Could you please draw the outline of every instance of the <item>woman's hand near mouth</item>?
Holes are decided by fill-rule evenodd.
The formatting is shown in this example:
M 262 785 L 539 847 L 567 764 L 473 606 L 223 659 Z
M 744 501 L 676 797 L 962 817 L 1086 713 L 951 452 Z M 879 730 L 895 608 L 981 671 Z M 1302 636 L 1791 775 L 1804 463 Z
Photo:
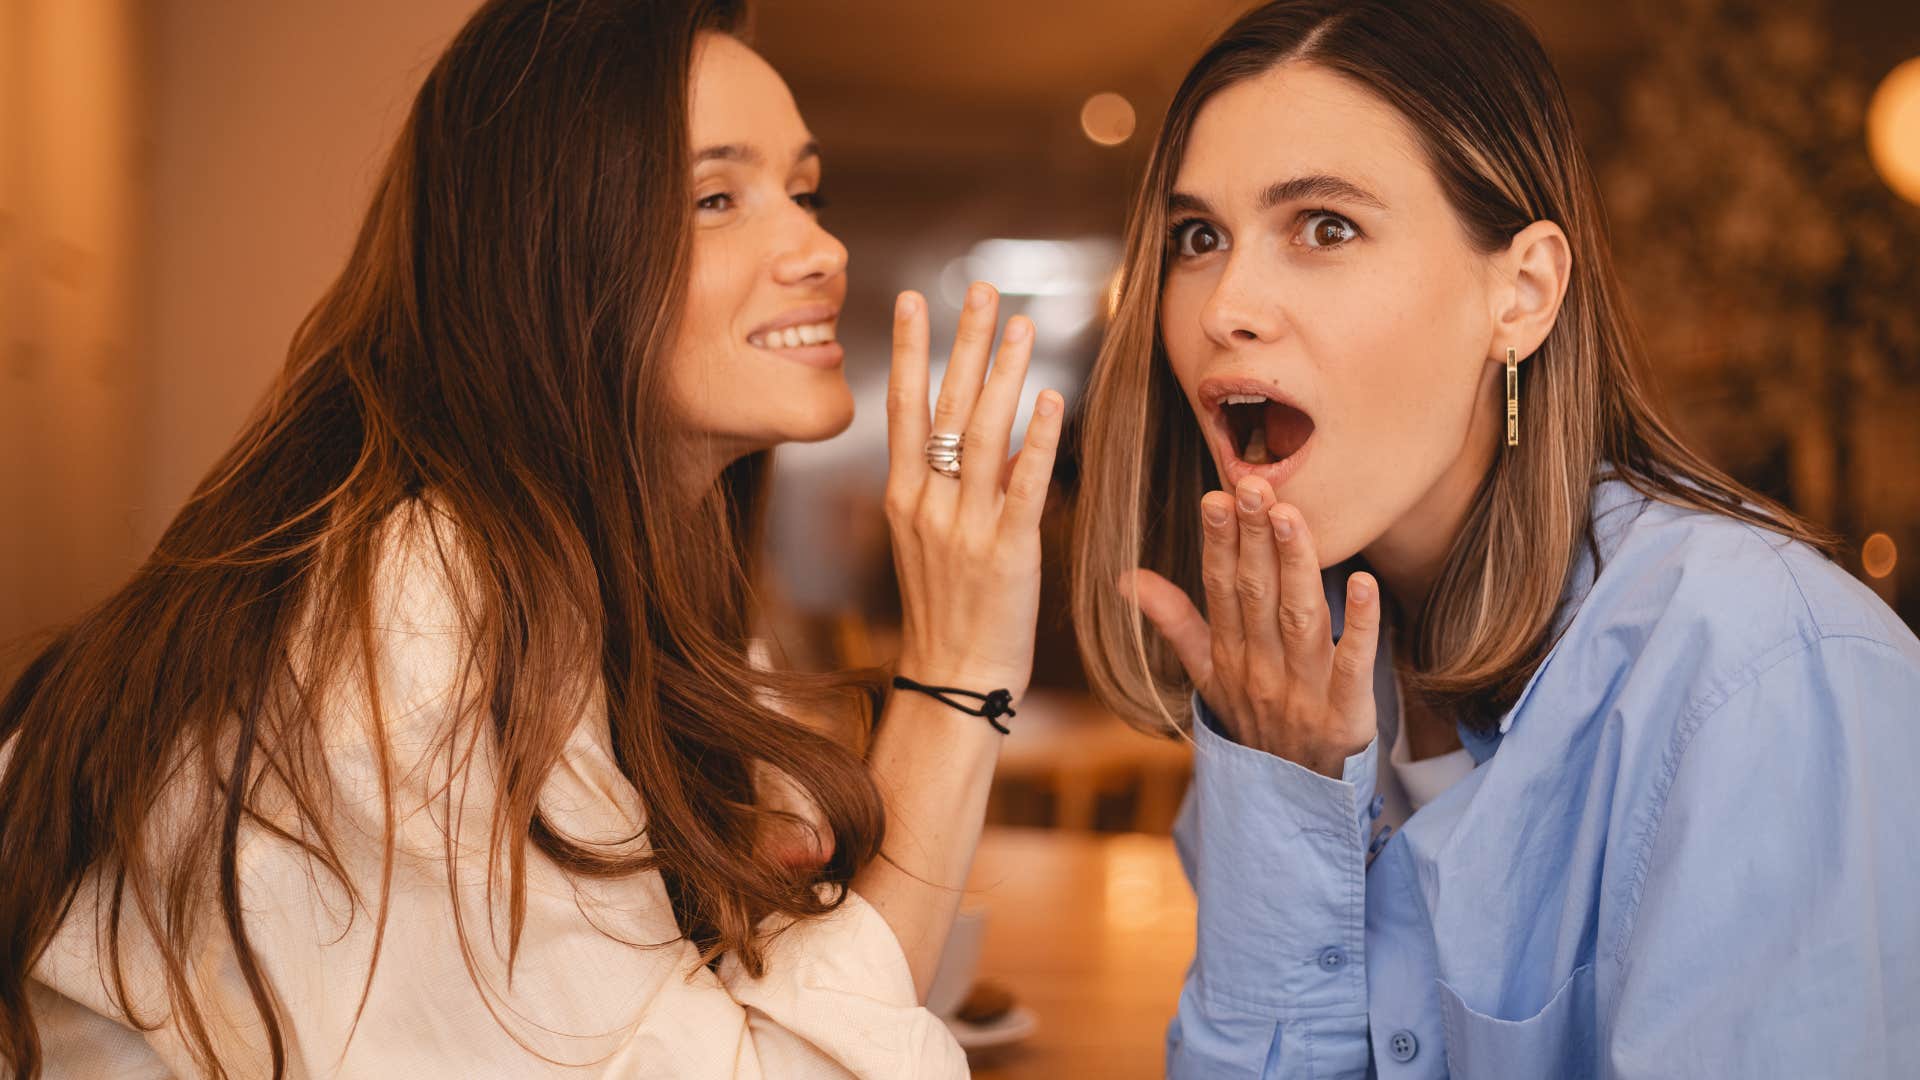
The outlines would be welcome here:
M 1365 749 L 1378 732 L 1371 680 L 1380 624 L 1378 584 L 1371 574 L 1357 572 L 1348 580 L 1344 633 L 1335 645 L 1313 539 L 1298 509 L 1275 501 L 1271 487 L 1258 476 L 1242 479 L 1234 495 L 1210 491 L 1201 501 L 1203 543 L 1202 570 L 1207 612 L 1204 616 L 1184 591 L 1160 575 L 1142 568 L 1123 576 L 1119 587 L 1134 594 L 1144 614 L 1167 639 L 1197 691 L 1231 739 L 1339 779 L 1346 758 Z
M 1034 343 L 1034 324 L 1023 315 L 1010 319 L 990 367 L 1000 297 L 988 284 L 972 284 L 932 414 L 928 414 L 929 328 L 926 301 L 917 293 L 902 293 L 895 311 L 893 364 L 888 394 L 890 466 L 886 501 L 903 609 L 903 643 L 896 673 L 920 683 L 986 694 L 1002 690 L 1016 704 L 1030 681 L 1042 569 L 1040 528 L 1064 415 L 1064 400 L 1052 389 L 1040 392 L 1019 453 L 1009 467 L 1008 450 Z M 881 913 L 895 933 L 924 1001 L 958 908 L 981 829 L 1004 728 L 921 693 L 902 690 L 891 695 L 868 754 L 869 767 L 887 806 L 887 830 L 880 854 L 855 876 L 854 889 Z M 933 433 L 965 435 L 958 478 L 932 471 L 925 453 Z

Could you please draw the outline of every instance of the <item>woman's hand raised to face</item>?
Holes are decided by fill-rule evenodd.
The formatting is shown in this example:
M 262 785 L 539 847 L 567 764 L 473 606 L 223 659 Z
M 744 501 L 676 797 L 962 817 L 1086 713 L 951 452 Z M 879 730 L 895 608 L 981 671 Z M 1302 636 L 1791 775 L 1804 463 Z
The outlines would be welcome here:
M 918 682 L 984 694 L 1003 689 L 1018 699 L 1030 679 L 1040 584 L 1040 522 L 1062 424 L 1063 400 L 1051 390 L 1040 394 L 1019 455 L 1008 464 L 1009 441 L 1033 345 L 1034 327 L 1024 318 L 1009 319 L 997 357 L 990 363 L 999 311 L 994 289 L 976 282 L 969 291 L 937 402 L 929 416 L 928 311 L 924 298 L 908 291 L 897 299 L 888 405 L 890 466 L 886 503 L 903 606 L 903 639 L 899 673 Z M 938 966 L 980 833 L 1002 738 L 994 726 L 921 694 L 894 694 L 867 758 L 886 805 L 888 827 L 881 854 L 856 875 L 853 888 L 882 914 L 899 941 L 923 1001 Z M 927 442 L 933 434 L 965 437 L 957 477 L 938 474 L 927 463 Z
M 997 324 L 998 295 L 989 285 L 971 285 L 932 417 L 928 415 L 929 329 L 926 301 L 914 292 L 901 293 L 897 304 L 888 402 L 890 467 L 886 503 L 903 605 L 904 626 L 900 674 L 922 682 L 983 692 L 1004 688 L 1019 698 L 1030 679 L 1040 582 L 1040 523 L 1061 430 L 1064 404 L 1058 392 L 1040 393 L 1020 451 L 1009 466 L 1009 442 L 1033 345 L 1033 323 L 1019 315 L 1008 322 L 997 357 L 988 366 Z M 929 434 L 964 434 L 960 475 L 954 479 L 932 471 L 924 453 Z
M 1208 605 L 1205 617 L 1182 590 L 1158 574 L 1142 569 L 1123 577 L 1121 589 L 1132 590 L 1145 614 L 1169 642 L 1203 700 L 1235 741 L 1283 757 L 1323 775 L 1340 778 L 1345 758 L 1366 748 L 1378 731 L 1371 677 L 1381 622 L 1378 584 L 1370 574 L 1356 573 L 1348 579 L 1343 638 L 1335 645 L 1314 542 L 1298 509 L 1275 501 L 1271 488 L 1260 478 L 1247 478 L 1233 495 L 1215 490 L 1201 499 L 1203 534 L 1202 575 Z

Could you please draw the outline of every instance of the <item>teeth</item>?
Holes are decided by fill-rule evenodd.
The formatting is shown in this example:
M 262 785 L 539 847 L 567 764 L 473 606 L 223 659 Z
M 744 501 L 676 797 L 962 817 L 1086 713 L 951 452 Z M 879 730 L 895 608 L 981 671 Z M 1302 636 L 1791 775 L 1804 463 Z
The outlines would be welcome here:
M 775 330 L 749 336 L 748 341 L 752 346 L 765 348 L 791 348 L 829 343 L 835 341 L 835 328 L 832 322 L 824 322 Z
M 1265 396 L 1258 394 L 1230 394 L 1220 400 L 1222 405 L 1262 404 L 1269 400 Z
M 1268 464 L 1271 460 L 1266 443 L 1266 435 L 1263 427 L 1257 427 L 1252 431 L 1247 445 L 1242 454 L 1242 459 L 1251 464 Z

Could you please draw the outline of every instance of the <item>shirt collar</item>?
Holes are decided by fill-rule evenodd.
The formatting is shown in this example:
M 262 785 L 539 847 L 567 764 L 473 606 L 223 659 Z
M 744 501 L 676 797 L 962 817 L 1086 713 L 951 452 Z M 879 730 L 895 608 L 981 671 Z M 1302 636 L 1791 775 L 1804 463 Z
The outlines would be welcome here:
M 1576 548 L 1575 559 L 1553 621 L 1553 644 L 1512 705 L 1503 714 L 1493 730 L 1482 733 L 1462 723 L 1457 728 L 1463 745 L 1473 756 L 1476 766 L 1492 757 L 1545 672 L 1552 663 L 1598 574 L 1592 553 L 1583 536 Z M 1591 527 L 1604 562 L 1617 548 L 1647 498 L 1620 478 L 1614 466 L 1605 463 L 1597 473 L 1590 504 Z M 1335 642 L 1343 632 L 1345 583 L 1350 568 L 1344 564 L 1322 574 Z M 1382 662 L 1392 662 L 1384 638 L 1378 656 Z
M 1512 705 L 1503 714 L 1494 729 L 1483 733 L 1462 724 L 1457 728 L 1463 744 L 1473 756 L 1477 765 L 1492 757 L 1568 637 L 1571 625 L 1596 581 L 1599 569 L 1594 562 L 1594 553 L 1583 537 L 1576 547 L 1576 556 L 1552 624 L 1553 644 Z M 1611 465 L 1602 468 L 1593 491 L 1590 510 L 1593 535 L 1603 563 L 1612 556 L 1647 498 L 1620 478 Z

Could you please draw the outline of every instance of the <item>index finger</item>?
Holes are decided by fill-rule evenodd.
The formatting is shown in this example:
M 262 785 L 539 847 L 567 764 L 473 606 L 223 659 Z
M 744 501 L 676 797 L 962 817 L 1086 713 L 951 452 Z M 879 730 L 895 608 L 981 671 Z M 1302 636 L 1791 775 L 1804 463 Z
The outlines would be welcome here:
M 893 343 L 887 400 L 889 427 L 889 491 L 900 496 L 913 495 L 924 482 L 927 469 L 923 454 L 930 424 L 928 401 L 928 350 L 929 334 L 925 299 L 915 291 L 904 291 L 897 298 L 893 326 Z
M 1331 624 L 1315 545 L 1301 512 L 1290 504 L 1276 503 L 1268 513 L 1280 560 L 1280 598 L 1278 618 L 1288 672 L 1297 679 L 1308 680 L 1308 685 L 1324 685 L 1332 655 Z
M 1216 641 L 1237 650 L 1243 646 L 1243 626 L 1237 588 L 1239 550 L 1239 528 L 1234 520 L 1234 497 L 1221 490 L 1204 494 L 1201 501 L 1202 533 L 1203 538 L 1201 575 L 1206 601 L 1206 617 Z

